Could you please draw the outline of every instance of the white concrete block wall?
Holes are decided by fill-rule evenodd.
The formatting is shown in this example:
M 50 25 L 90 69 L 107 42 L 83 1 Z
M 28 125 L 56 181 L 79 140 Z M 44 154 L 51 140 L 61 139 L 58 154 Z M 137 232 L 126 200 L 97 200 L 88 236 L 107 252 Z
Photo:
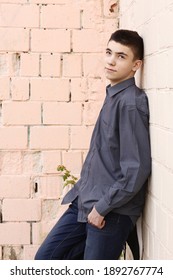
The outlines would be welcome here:
M 145 57 L 142 75 L 138 75 L 137 80 L 138 84 L 144 88 L 149 97 L 150 111 L 150 127 L 151 139 L 152 161 L 152 175 L 150 181 L 149 188 L 144 215 L 143 234 L 144 232 L 144 259 L 173 259 L 173 168 L 173 80 L 172 73 L 173 51 L 173 38 L 172 34 L 173 18 L 173 0 L 153 0 L 149 1 L 143 0 L 120 0 L 120 28 L 137 30 L 144 40 L 145 46 Z

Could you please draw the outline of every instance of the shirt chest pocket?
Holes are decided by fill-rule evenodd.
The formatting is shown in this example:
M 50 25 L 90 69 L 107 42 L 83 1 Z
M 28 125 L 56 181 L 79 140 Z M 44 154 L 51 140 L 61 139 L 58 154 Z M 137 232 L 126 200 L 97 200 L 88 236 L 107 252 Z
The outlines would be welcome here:
M 117 129 L 117 125 L 118 125 L 116 121 L 115 112 L 113 112 L 109 106 L 104 106 L 101 113 L 101 123 L 104 129 L 111 131 L 111 130 L 115 130 Z

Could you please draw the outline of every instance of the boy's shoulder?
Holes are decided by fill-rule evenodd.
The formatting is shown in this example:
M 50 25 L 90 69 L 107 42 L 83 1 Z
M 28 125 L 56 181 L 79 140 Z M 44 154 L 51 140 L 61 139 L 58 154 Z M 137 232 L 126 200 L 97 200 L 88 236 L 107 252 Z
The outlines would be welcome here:
M 121 104 L 121 106 L 130 106 L 137 107 L 137 108 L 145 105 L 146 106 L 148 107 L 148 99 L 147 95 L 144 90 L 140 88 L 134 84 L 135 85 L 133 85 L 129 87 L 124 90 L 123 94 L 120 93 L 119 97 L 119 101 Z

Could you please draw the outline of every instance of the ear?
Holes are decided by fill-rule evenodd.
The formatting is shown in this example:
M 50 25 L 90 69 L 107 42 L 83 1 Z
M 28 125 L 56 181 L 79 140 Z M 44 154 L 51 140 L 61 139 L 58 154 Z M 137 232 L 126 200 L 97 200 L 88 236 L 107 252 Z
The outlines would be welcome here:
M 142 66 L 142 60 L 135 60 L 134 63 L 132 70 L 135 72 Z

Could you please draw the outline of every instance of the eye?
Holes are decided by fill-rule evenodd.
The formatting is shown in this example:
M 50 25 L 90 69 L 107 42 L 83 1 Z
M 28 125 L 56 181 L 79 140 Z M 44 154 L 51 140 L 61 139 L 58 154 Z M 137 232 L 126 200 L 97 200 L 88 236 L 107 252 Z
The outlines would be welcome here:
M 123 59 L 125 59 L 125 56 L 123 55 L 118 55 L 118 58 Z
M 106 55 L 111 55 L 113 53 L 111 51 L 107 49 L 106 51 Z

